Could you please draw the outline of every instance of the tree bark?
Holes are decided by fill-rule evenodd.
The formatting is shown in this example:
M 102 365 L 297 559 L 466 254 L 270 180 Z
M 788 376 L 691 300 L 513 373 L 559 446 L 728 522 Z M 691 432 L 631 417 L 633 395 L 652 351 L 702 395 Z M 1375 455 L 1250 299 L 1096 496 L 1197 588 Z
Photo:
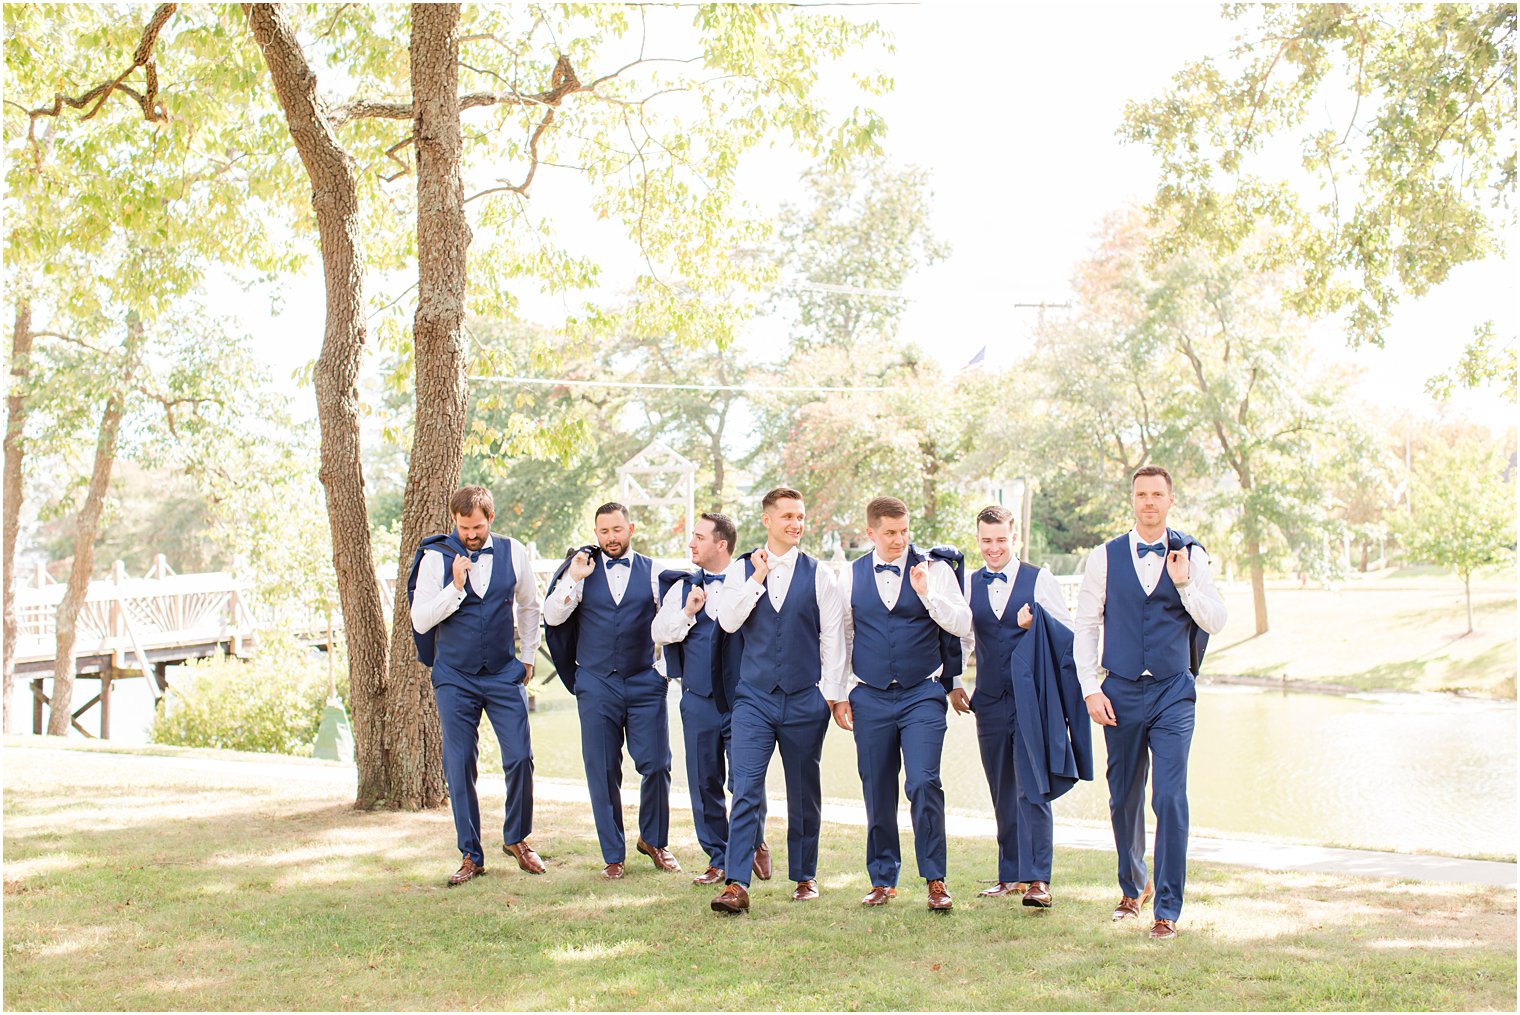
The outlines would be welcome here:
M 458 91 L 458 4 L 413 4 L 410 52 L 417 176 L 418 305 L 414 318 L 415 372 L 415 417 L 402 514 L 402 529 L 391 645 L 386 724 L 392 804 L 408 808 L 439 807 L 445 800 L 438 713 L 427 669 L 417 662 L 413 652 L 406 587 L 416 546 L 424 536 L 448 530 L 452 523 L 447 503 L 459 483 L 467 416 L 466 365 L 463 338 L 468 246 L 471 238 L 463 210 L 462 137 Z M 533 581 L 532 575 L 520 575 L 518 581 Z
M 11 712 L 15 670 L 15 652 L 18 634 L 18 620 L 15 602 L 16 554 L 23 489 L 24 430 L 28 408 L 25 389 L 30 373 L 30 362 L 33 339 L 31 302 L 27 296 L 21 295 L 17 301 L 11 351 L 11 383 L 7 395 L 7 422 L 4 440 L 3 517 L 3 620 L 3 647 L 0 663 L 3 667 L 3 733 L 11 733 Z
M 371 547 L 361 463 L 358 378 L 366 335 L 359 207 L 352 159 L 338 142 L 326 110 L 318 96 L 315 77 L 289 23 L 277 4 L 244 4 L 243 8 L 268 69 L 294 144 L 311 182 L 325 278 L 326 312 L 324 338 L 314 377 L 321 436 L 319 475 L 324 489 L 348 653 L 358 780 L 357 807 L 373 807 L 391 799 L 385 753 L 386 629 Z
M 1258 520 L 1251 513 L 1248 505 L 1244 520 L 1246 555 L 1248 559 L 1254 609 L 1255 635 L 1265 634 L 1268 629 L 1268 618 L 1265 591 L 1264 569 Z
M 56 615 L 56 641 L 53 690 L 47 733 L 52 736 L 67 736 L 72 723 L 71 712 L 78 616 L 86 598 L 93 568 L 95 544 L 109 486 L 125 404 L 138 366 L 144 331 L 140 316 L 129 311 L 121 371 L 118 381 L 109 394 L 100 425 L 91 478 L 84 503 L 76 521 L 73 556 L 66 589 Z

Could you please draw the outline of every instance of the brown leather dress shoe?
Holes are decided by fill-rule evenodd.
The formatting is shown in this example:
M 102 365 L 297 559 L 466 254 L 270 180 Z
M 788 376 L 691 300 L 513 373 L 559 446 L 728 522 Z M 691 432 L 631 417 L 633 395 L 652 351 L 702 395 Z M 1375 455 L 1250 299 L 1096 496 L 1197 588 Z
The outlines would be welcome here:
M 1153 893 L 1153 885 L 1148 882 L 1139 899 L 1123 896 L 1112 914 L 1112 919 L 1116 922 L 1131 918 L 1137 918 L 1144 903 L 1150 899 Z
M 448 887 L 454 887 L 462 884 L 476 877 L 485 875 L 487 871 L 483 864 L 476 864 L 471 857 L 465 855 L 458 870 L 448 878 L 447 883 Z
M 874 906 L 884 905 L 898 894 L 895 887 L 881 886 L 873 886 L 871 890 L 861 901 L 863 905 Z
M 1009 896 L 1023 893 L 1029 886 L 1024 882 L 1003 882 L 999 881 L 991 887 L 978 892 L 978 897 L 987 897 L 992 898 Z
M 1022 904 L 1027 907 L 1050 908 L 1053 903 L 1053 899 L 1048 889 L 1048 884 L 1041 881 L 1031 881 L 1028 885 L 1023 895 Z
M 621 879 L 624 875 L 624 863 L 620 862 L 608 863 L 604 868 L 602 875 L 603 879 L 612 880 Z
M 710 908 L 715 912 L 737 915 L 748 911 L 751 906 L 747 889 L 739 883 L 728 883 L 720 894 L 711 900 Z
M 716 884 L 723 880 L 725 872 L 721 869 L 712 866 L 708 866 L 703 874 L 697 876 L 692 879 L 692 884 L 697 885 L 706 886 Z
M 1175 921 L 1163 919 L 1156 919 L 1148 935 L 1151 940 L 1169 940 L 1178 937 Z
M 928 896 L 927 901 L 928 908 L 933 911 L 949 911 L 952 907 L 952 900 L 947 891 L 943 880 L 930 880 L 927 885 Z
M 770 880 L 772 876 L 772 864 L 771 853 L 766 844 L 762 842 L 757 848 L 755 852 L 752 866 L 754 875 L 761 880 L 766 881 Z
M 506 854 L 515 858 L 520 869 L 527 873 L 536 875 L 545 873 L 545 866 L 526 839 L 514 844 L 503 844 L 503 850 Z
M 636 843 L 636 851 L 650 857 L 658 870 L 669 872 L 681 872 L 681 867 L 672 854 L 665 848 L 652 846 L 640 837 Z
M 807 901 L 816 900 L 819 896 L 817 881 L 812 879 L 797 882 L 791 897 L 793 901 Z

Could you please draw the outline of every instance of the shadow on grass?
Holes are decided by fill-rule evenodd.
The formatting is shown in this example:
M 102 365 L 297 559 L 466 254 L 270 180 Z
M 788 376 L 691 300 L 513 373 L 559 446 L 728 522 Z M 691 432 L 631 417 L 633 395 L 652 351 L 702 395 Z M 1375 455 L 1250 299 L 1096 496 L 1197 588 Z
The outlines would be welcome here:
M 864 833 L 859 828 L 826 827 L 820 871 L 825 894 L 817 903 L 791 904 L 786 881 L 755 882 L 751 916 L 725 919 L 708 911 L 712 891 L 655 870 L 634 854 L 622 882 L 601 881 L 599 851 L 584 805 L 539 804 L 534 838 L 550 872 L 530 878 L 494 852 L 488 876 L 452 891 L 442 884 L 456 862 L 449 814 L 356 813 L 340 794 L 293 779 L 273 785 L 228 767 L 207 787 L 182 766 L 168 773 L 142 762 L 120 781 L 100 776 L 101 759 L 82 752 L 7 750 L 5 846 L 5 1002 L 11 1008 L 321 1009 L 362 1008 L 646 1009 L 1449 1008 L 1508 1007 L 1515 993 L 1515 894 L 1444 886 L 1439 893 L 1329 875 L 1280 875 L 1198 864 L 1191 870 L 1182 939 L 1161 946 L 1147 942 L 1141 923 L 1110 924 L 1115 897 L 1110 855 L 1078 851 L 1058 852 L 1054 909 L 1040 913 L 1003 900 L 974 900 L 975 879 L 993 873 L 992 843 L 952 839 L 950 865 L 957 910 L 942 916 L 926 911 L 908 837 L 901 898 L 881 909 L 862 908 Z M 672 846 L 690 867 L 699 858 L 685 811 L 674 812 Z M 486 825 L 500 818 L 499 799 L 482 802 Z

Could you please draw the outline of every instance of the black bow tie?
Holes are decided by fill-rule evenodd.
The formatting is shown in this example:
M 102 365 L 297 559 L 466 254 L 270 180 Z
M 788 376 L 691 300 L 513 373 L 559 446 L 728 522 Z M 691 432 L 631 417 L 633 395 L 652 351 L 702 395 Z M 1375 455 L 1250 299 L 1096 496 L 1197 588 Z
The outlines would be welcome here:
M 726 574 L 705 574 L 703 580 L 703 584 L 718 583 L 723 583 L 726 578 Z
M 604 558 L 609 569 L 616 566 L 620 566 L 631 567 L 631 563 L 629 559 L 624 556 L 619 558 Z
M 1008 579 L 1006 574 L 1002 572 L 992 572 L 988 571 L 983 573 L 983 578 L 985 583 L 990 585 L 993 581 L 1002 581 L 1007 583 Z
M 875 572 L 880 573 L 885 571 L 889 571 L 901 578 L 901 571 L 897 564 L 879 564 L 875 566 Z
M 471 562 L 476 562 L 483 555 L 494 555 L 494 548 L 491 546 L 484 546 L 481 550 L 475 551 L 469 551 L 468 555 Z

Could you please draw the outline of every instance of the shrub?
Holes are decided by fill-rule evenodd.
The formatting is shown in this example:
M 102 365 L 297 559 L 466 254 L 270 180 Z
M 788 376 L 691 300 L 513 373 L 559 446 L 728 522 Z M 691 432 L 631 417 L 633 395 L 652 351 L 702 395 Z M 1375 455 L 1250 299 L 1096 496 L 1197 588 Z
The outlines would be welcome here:
M 323 654 L 284 636 L 265 634 L 251 659 L 221 657 L 190 663 L 174 675 L 149 732 L 152 743 L 310 756 L 328 693 L 327 660 Z M 347 666 L 341 652 L 336 663 L 339 696 L 347 693 Z

